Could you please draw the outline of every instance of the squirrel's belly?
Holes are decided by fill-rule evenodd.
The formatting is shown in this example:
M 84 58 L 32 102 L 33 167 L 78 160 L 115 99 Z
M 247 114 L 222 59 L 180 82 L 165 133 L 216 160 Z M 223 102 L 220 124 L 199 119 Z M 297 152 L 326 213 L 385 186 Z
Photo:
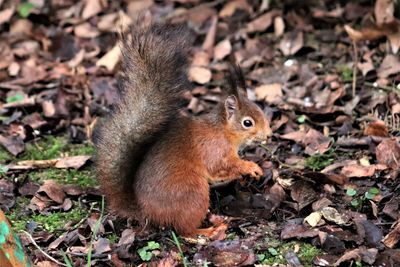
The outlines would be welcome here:
M 137 196 L 142 216 L 154 224 L 164 226 L 171 226 L 176 229 L 179 233 L 183 233 L 194 230 L 200 226 L 202 221 L 206 216 L 209 205 L 209 186 L 207 182 L 204 178 L 198 177 L 195 180 L 199 182 L 193 182 L 194 177 L 188 178 L 182 182 L 169 187 L 168 183 L 162 182 L 157 185 L 153 185 L 153 190 L 147 192 L 141 191 Z

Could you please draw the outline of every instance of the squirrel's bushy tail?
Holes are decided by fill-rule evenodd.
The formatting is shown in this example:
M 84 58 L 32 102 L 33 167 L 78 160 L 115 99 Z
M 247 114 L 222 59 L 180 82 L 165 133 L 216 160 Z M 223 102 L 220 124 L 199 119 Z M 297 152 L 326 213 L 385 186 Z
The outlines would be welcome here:
M 122 74 L 119 80 L 120 97 L 115 104 L 113 112 L 100 124 L 97 130 L 95 140 L 97 151 L 96 160 L 97 176 L 110 208 L 123 216 L 133 217 L 135 212 L 135 197 L 133 191 L 133 184 L 136 172 L 146 152 L 153 143 L 159 134 L 167 128 L 170 121 L 176 117 L 179 107 L 180 97 L 183 91 L 188 88 L 187 74 L 188 34 L 186 30 L 180 26 L 153 24 L 146 26 L 138 26 L 137 22 L 130 30 L 128 34 L 123 34 L 121 38 L 122 64 Z

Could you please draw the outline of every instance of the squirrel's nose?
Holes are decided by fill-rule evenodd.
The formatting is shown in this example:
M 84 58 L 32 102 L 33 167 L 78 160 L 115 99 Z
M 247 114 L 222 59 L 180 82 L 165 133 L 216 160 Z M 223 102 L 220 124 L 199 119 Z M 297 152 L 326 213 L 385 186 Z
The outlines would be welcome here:
M 265 139 L 267 139 L 267 138 L 272 136 L 272 131 L 269 125 L 269 123 L 266 123 L 265 130 L 264 128 Z

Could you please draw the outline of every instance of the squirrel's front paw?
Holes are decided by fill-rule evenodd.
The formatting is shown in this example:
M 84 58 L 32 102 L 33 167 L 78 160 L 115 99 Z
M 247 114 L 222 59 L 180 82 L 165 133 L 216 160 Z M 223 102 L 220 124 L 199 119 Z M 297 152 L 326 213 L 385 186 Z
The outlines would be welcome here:
M 245 174 L 249 174 L 252 178 L 253 177 L 258 180 L 263 174 L 263 171 L 261 167 L 255 163 L 250 161 L 249 161 L 245 163 L 247 164 Z

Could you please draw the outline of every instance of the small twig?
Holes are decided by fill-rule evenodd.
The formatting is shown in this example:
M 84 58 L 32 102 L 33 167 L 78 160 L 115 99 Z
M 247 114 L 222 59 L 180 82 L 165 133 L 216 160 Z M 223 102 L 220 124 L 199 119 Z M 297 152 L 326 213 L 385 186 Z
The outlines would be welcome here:
M 353 69 L 352 86 L 352 96 L 354 99 L 356 92 L 357 74 L 358 56 L 358 52 L 357 45 L 355 41 L 353 41 L 354 56 Z
M 395 87 L 379 85 L 375 83 L 367 82 L 365 82 L 364 85 L 379 89 L 390 92 L 399 92 L 399 91 L 395 89 Z
M 30 240 L 35 247 L 46 257 L 57 264 L 63 266 L 68 266 L 65 264 L 60 262 L 48 254 L 43 250 L 41 248 L 35 241 L 31 235 L 31 234 L 24 230 L 22 230 L 20 231 L 27 235 Z

